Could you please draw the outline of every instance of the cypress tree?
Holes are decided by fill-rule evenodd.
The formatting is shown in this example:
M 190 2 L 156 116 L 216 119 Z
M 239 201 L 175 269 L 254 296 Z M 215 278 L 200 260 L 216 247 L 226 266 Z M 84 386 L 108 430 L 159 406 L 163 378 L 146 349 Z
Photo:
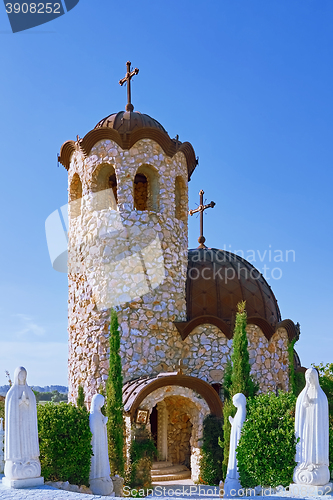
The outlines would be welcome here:
M 79 384 L 78 390 L 78 394 L 76 402 L 78 408 L 82 408 L 86 409 L 85 403 L 84 401 L 85 397 L 84 394 L 84 390 L 82 386 L 80 385 Z
M 229 454 L 229 447 L 231 426 L 229 420 L 229 416 L 235 416 L 236 409 L 233 405 L 232 400 L 233 396 L 238 393 L 242 393 L 247 397 L 253 397 L 258 389 L 258 387 L 252 380 L 250 376 L 251 367 L 249 361 L 248 344 L 246 332 L 247 321 L 246 302 L 243 301 L 237 304 L 238 311 L 236 317 L 233 340 L 233 351 L 231 357 L 231 361 L 232 365 L 231 370 L 226 370 L 225 382 L 225 394 L 226 398 L 224 404 L 223 414 L 224 420 L 223 428 L 224 444 L 224 457 L 222 467 L 223 478 L 227 477 L 226 476 Z
M 107 428 L 110 466 L 112 475 L 118 474 L 123 477 L 124 475 L 124 455 L 123 451 L 124 445 L 124 426 L 123 415 L 122 392 L 123 382 L 122 373 L 121 358 L 119 353 L 120 349 L 120 337 L 118 320 L 116 311 L 111 309 L 110 331 L 109 340 L 110 351 L 109 362 L 109 372 L 106 387 L 106 416 L 108 417 Z

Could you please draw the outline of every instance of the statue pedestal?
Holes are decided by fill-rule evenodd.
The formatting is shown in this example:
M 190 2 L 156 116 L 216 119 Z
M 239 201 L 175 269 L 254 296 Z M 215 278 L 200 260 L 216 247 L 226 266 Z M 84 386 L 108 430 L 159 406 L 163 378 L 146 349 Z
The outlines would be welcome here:
M 238 479 L 234 479 L 230 478 L 227 477 L 224 484 L 224 498 L 234 498 L 240 496 L 244 496 L 238 494 L 239 490 L 242 490 L 242 487 Z
M 298 484 L 292 483 L 289 487 L 289 491 L 293 497 L 301 497 L 303 498 L 309 496 L 323 496 L 328 494 L 333 491 L 333 483 L 330 482 L 325 485 L 320 486 L 308 484 Z
M 98 478 L 96 479 L 90 479 L 90 483 L 89 485 L 91 490 L 94 495 L 111 496 L 115 496 L 115 494 L 113 491 L 113 483 L 111 479 L 109 478 Z
M 2 477 L 2 484 L 7 487 L 12 488 L 20 489 L 21 488 L 30 488 L 43 485 L 44 483 L 44 478 L 42 477 L 33 478 L 15 479 L 10 479 L 6 477 Z

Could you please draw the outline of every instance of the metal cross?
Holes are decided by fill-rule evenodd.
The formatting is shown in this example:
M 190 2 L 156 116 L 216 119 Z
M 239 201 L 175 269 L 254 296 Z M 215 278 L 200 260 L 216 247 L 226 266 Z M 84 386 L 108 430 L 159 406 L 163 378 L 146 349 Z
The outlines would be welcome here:
M 199 193 L 200 197 L 200 204 L 197 209 L 193 210 L 190 210 L 189 213 L 191 216 L 196 213 L 200 213 L 200 237 L 198 238 L 199 246 L 198 248 L 208 248 L 204 245 L 205 241 L 205 237 L 203 235 L 203 212 L 208 208 L 213 208 L 217 204 L 211 200 L 210 204 L 204 205 L 203 203 L 203 199 L 204 191 L 202 190 L 201 189 Z
M 138 68 L 135 68 L 131 73 L 131 62 L 128 61 L 126 64 L 127 66 L 127 71 L 126 75 L 123 79 L 119 80 L 119 84 L 123 87 L 123 84 L 127 83 L 127 99 L 128 101 L 125 107 L 126 111 L 133 111 L 134 107 L 131 102 L 131 79 L 140 72 Z

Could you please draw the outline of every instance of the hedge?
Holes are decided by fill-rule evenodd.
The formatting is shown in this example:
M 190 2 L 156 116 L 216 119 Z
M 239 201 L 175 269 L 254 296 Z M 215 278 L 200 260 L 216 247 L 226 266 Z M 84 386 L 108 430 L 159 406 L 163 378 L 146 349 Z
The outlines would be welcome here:
M 50 403 L 37 406 L 38 420 L 38 426 L 40 449 L 40 458 L 42 474 L 45 480 L 58 481 L 68 481 L 72 484 L 89 486 L 89 476 L 92 452 L 91 441 L 92 436 L 89 426 L 89 414 L 85 408 L 78 408 L 71 404 L 63 402 L 58 404 Z
M 247 400 L 247 417 L 242 429 L 242 432 L 237 450 L 238 467 L 242 486 L 246 488 L 252 488 L 258 485 L 274 487 L 280 485 L 286 486 L 292 483 L 293 473 L 295 466 L 296 440 L 294 432 L 294 426 L 296 398 L 293 394 L 280 392 L 277 397 L 274 393 L 264 394 Z

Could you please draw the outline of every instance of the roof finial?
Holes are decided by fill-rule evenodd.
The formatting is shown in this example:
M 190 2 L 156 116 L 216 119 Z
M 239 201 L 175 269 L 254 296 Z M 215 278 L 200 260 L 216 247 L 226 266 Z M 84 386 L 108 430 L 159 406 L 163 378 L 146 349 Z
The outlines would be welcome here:
M 127 64 L 127 71 L 126 75 L 123 79 L 119 80 L 119 84 L 123 87 L 123 84 L 127 82 L 127 99 L 128 101 L 125 107 L 126 111 L 133 111 L 134 107 L 131 102 L 131 79 L 140 72 L 138 68 L 135 68 L 131 73 L 131 62 L 127 60 L 126 66 Z
M 215 202 L 211 201 L 210 204 L 204 205 L 203 202 L 203 197 L 204 191 L 202 190 L 201 189 L 199 193 L 200 197 L 200 204 L 197 209 L 193 210 L 190 210 L 189 213 L 191 216 L 195 213 L 200 213 L 200 237 L 198 238 L 199 246 L 198 248 L 207 248 L 204 244 L 206 240 L 204 236 L 203 235 L 203 213 L 205 209 L 210 208 L 214 208 L 215 204 Z

